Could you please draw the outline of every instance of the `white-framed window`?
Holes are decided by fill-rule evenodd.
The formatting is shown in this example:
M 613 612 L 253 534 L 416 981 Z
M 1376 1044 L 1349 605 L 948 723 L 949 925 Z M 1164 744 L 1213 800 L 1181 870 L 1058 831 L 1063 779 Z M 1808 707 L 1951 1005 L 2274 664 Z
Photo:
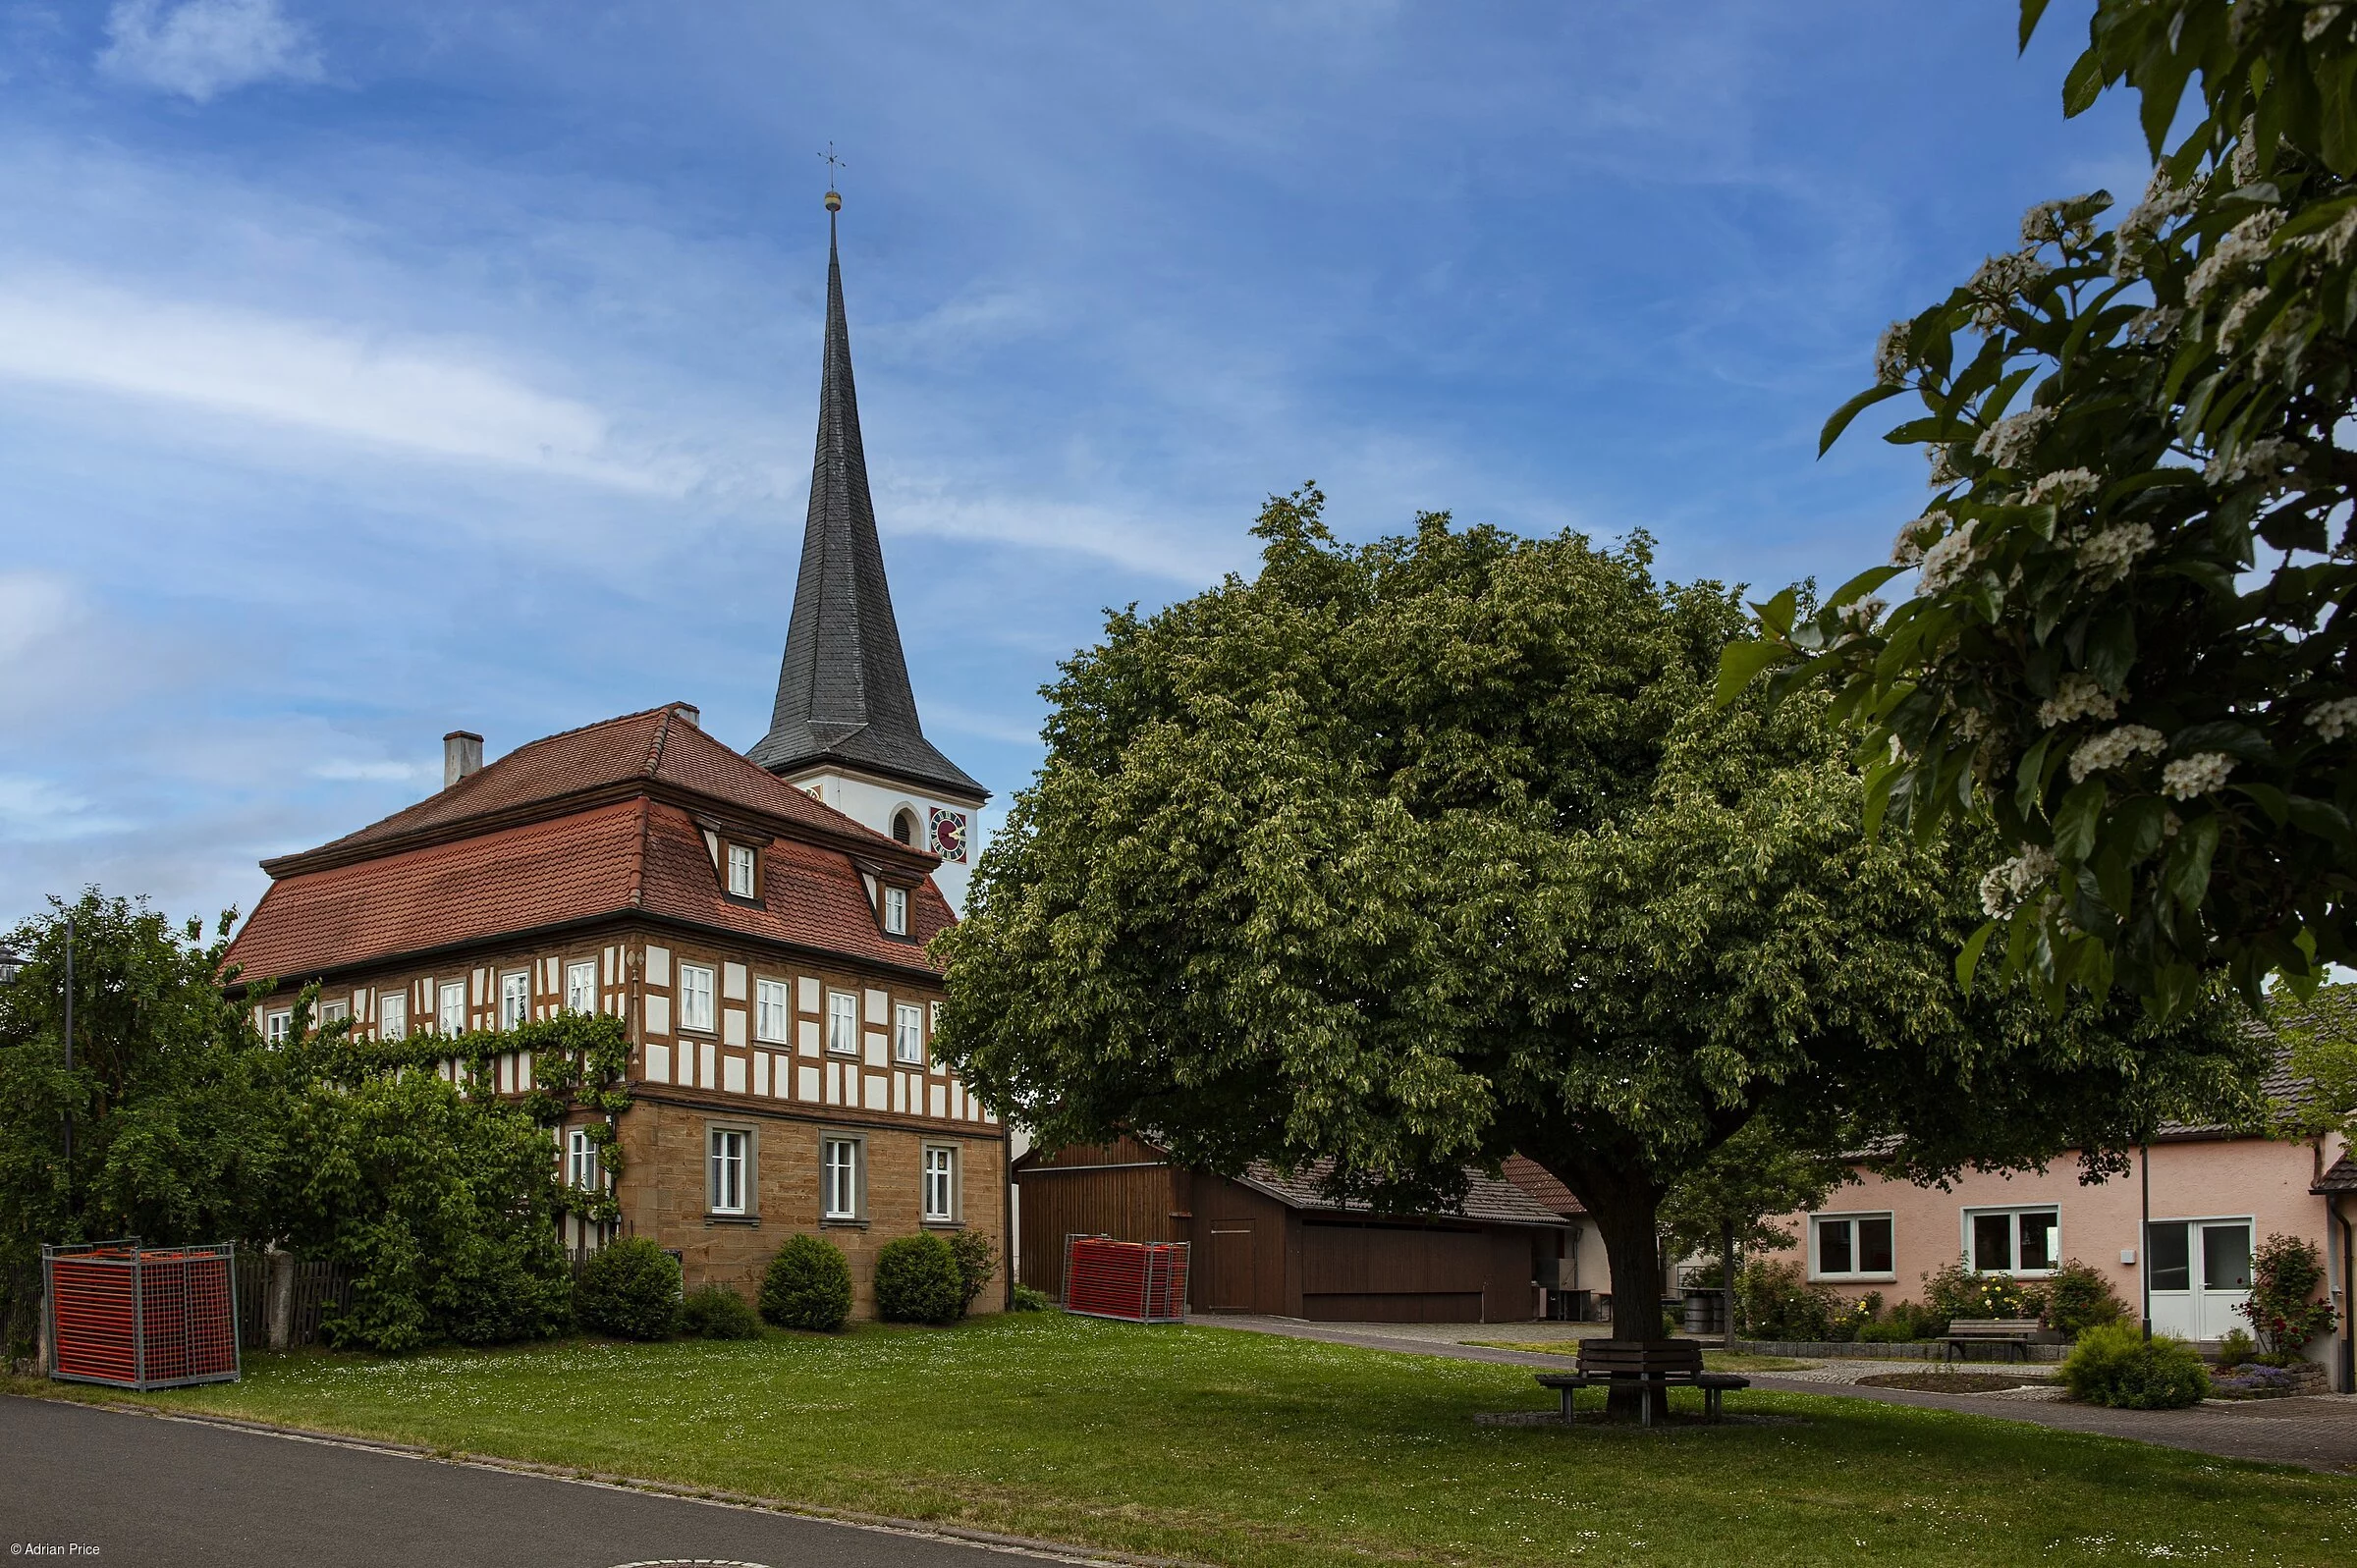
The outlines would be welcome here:
M 908 931 L 908 891 L 903 888 L 887 887 L 883 890 L 884 928 L 888 934 L 906 935 Z
M 1812 1278 L 1894 1278 L 1893 1218 L 1890 1213 L 1847 1215 L 1819 1215 L 1811 1217 L 1811 1261 Z
M 598 1009 L 598 962 L 593 959 L 568 963 L 566 970 L 565 1007 L 568 1011 L 582 1014 L 595 1013 Z
M 500 976 L 500 1025 L 502 1029 L 517 1029 L 529 1021 L 531 986 L 529 973 L 516 970 Z
M 754 898 L 756 884 L 756 857 L 754 849 L 745 845 L 731 843 L 727 846 L 727 891 L 733 895 L 745 898 Z
M 266 1013 L 264 1034 L 267 1041 L 273 1045 L 283 1044 L 293 1036 L 293 1013 L 291 1009 L 285 1009 Z
M 956 1219 L 956 1150 L 949 1147 L 928 1147 L 923 1150 L 922 1185 L 922 1218 L 927 1221 L 946 1222 Z
M 594 1190 L 602 1185 L 602 1171 L 597 1149 L 585 1127 L 576 1127 L 569 1131 L 567 1157 L 567 1184 L 576 1190 Z
M 350 1000 L 339 1000 L 321 1002 L 319 1017 L 321 1025 L 349 1020 L 350 1014 Z
M 455 1036 L 466 1032 L 466 989 L 464 981 L 453 981 L 440 984 L 437 994 L 437 1032 L 445 1036 Z
M 400 1040 L 406 1038 L 408 1031 L 408 994 L 404 991 L 381 994 L 378 1000 L 378 1038 L 385 1040 Z
M 785 981 L 763 979 L 756 982 L 755 1033 L 758 1040 L 782 1044 L 790 1040 L 793 1020 L 790 984 Z
M 830 1052 L 845 1054 L 856 1054 L 859 1050 L 859 1000 L 855 993 L 830 991 L 827 996 L 827 1047 Z
M 705 966 L 682 964 L 680 968 L 679 994 L 682 1028 L 708 1032 L 714 1028 L 714 970 Z
M 2051 1205 L 2019 1208 L 1968 1210 L 1963 1214 L 1966 1262 L 1977 1271 L 2027 1274 L 2051 1273 L 2060 1263 L 2058 1209 Z
M 895 1006 L 894 1045 L 896 1060 L 904 1065 L 921 1066 L 926 1062 L 922 1008 L 914 1004 L 902 1003 Z
M 744 1215 L 747 1211 L 749 1133 L 743 1129 L 715 1127 L 708 1130 L 709 1212 L 719 1215 Z
M 829 1137 L 822 1140 L 822 1218 L 847 1220 L 859 1218 L 859 1141 L 851 1138 Z

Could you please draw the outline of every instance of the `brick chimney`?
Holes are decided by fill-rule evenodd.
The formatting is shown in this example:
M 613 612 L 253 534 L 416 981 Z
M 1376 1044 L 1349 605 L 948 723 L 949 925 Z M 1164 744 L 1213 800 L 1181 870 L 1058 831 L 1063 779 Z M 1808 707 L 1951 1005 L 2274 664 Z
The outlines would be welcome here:
M 444 788 L 449 788 L 482 768 L 483 738 L 480 734 L 460 730 L 447 733 L 444 738 L 445 754 Z

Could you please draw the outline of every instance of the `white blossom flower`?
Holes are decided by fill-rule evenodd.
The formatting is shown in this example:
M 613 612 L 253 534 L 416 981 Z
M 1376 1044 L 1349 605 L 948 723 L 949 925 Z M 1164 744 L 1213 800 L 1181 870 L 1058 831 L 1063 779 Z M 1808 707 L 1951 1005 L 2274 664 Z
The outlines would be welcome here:
M 2257 375 L 2271 378 L 2282 374 L 2306 346 L 2308 332 L 2317 319 L 2315 312 L 2305 305 L 2292 303 L 2279 312 L 2252 351 L 2252 368 Z
M 1888 601 L 1879 595 L 1870 595 L 1843 606 L 1839 614 L 1842 620 L 1859 631 L 1870 629 L 1889 608 Z
M 2048 270 L 2031 249 L 1988 257 L 1965 286 L 1976 301 L 1971 320 L 1985 333 L 2001 327 L 2013 301 L 2046 275 Z
M 1893 321 L 1884 331 L 1878 341 L 1874 359 L 1876 380 L 1879 385 L 1893 386 L 1902 384 L 1914 361 L 1909 344 L 1911 324 L 1905 321 Z
M 1958 482 L 1963 476 L 1954 466 L 1949 449 L 1946 444 L 1929 444 L 1926 450 L 1930 467 L 1927 483 L 1930 488 L 1941 489 Z
M 1922 559 L 1917 591 L 1925 595 L 1936 595 L 1953 585 L 1971 565 L 1974 524 L 1968 521 L 1953 532 L 1946 535 L 1929 547 Z
M 2216 455 L 2205 467 L 2205 478 L 2214 485 L 2231 485 L 2256 477 L 2276 477 L 2284 468 L 2297 465 L 2306 456 L 2305 450 L 2296 444 L 2270 436 Z
M 2101 492 L 2103 484 L 2102 478 L 2087 468 L 2070 468 L 2044 475 L 2028 487 L 2027 500 L 2032 504 L 2052 504 L 2061 507 L 2072 506 L 2092 498 Z
M 2134 560 L 2154 547 L 2156 540 L 2152 527 L 2140 522 L 2121 522 L 2098 531 L 2081 543 L 2077 552 L 2078 566 L 2097 586 L 2106 586 L 2124 579 Z
M 1996 731 L 1993 723 L 1985 713 L 1975 708 L 1960 708 L 1954 713 L 1954 729 L 1959 738 L 1969 743 L 1977 743 L 1990 737 Z
M 2189 303 L 2200 304 L 2222 283 L 2240 275 L 2266 258 L 2274 233 L 2282 226 L 2283 215 L 2279 208 L 2262 208 L 2237 225 L 2213 244 L 2188 280 L 2186 295 Z
M 2069 762 L 2069 773 L 2074 783 L 2082 782 L 2091 773 L 2115 769 L 2143 753 L 2158 753 L 2165 749 L 2165 737 L 2157 730 L 2140 724 L 2119 727 L 2082 741 L 2072 752 Z
M 2153 306 L 2138 312 L 2128 323 L 2124 336 L 2131 345 L 2149 347 L 2165 343 L 2174 336 L 2183 318 L 2183 310 L 2167 306 Z
M 2054 695 L 2041 704 L 2037 718 L 2042 728 L 2052 729 L 2080 718 L 2094 718 L 2109 721 L 2117 716 L 2117 702 L 2092 675 L 2073 672 L 2062 678 Z
M 2314 7 L 2304 19 L 2302 31 L 2303 41 L 2312 43 L 2316 41 L 2339 19 L 2345 8 L 2340 4 L 2327 4 Z
M 2026 211 L 2019 230 L 2025 246 L 2035 246 L 2050 243 L 2084 244 L 2093 235 L 2093 212 L 2110 204 L 2109 192 L 2100 190 L 2064 199 L 2035 204 Z
M 2235 759 L 2223 752 L 2202 752 L 2168 763 L 2163 769 L 2163 791 L 2173 799 L 2188 800 L 2220 788 L 2235 765 Z
M 2252 318 L 2272 298 L 2266 288 L 2254 288 L 2237 297 L 2221 320 L 2218 333 L 2218 341 L 2222 350 L 2231 352 L 2238 348 Z
M 1981 901 L 1985 912 L 1992 919 L 2001 918 L 2013 910 L 2033 892 L 2047 883 L 2057 869 L 2057 863 L 2051 851 L 2041 846 L 2031 845 L 2015 856 L 1992 868 L 1983 878 L 1980 885 Z
M 1946 532 L 1952 519 L 1945 510 L 1934 510 L 1902 525 L 1894 537 L 1891 561 L 1892 566 L 1907 567 L 1917 565 L 1923 559 L 1927 543 L 1935 541 Z
M 2056 417 L 2054 408 L 2031 407 L 2007 416 L 1981 433 L 1974 446 L 1974 455 L 1990 459 L 2000 467 L 2018 471 L 2027 468 L 2041 432 Z
M 2236 142 L 2229 161 L 2230 172 L 2237 187 L 2246 187 L 2256 183 L 2261 172 L 2255 116 L 2246 116 L 2238 129 Z
M 2318 730 L 2319 738 L 2327 742 L 2335 742 L 2357 726 L 2357 697 L 2344 697 L 2328 701 L 2311 710 L 2304 722 Z

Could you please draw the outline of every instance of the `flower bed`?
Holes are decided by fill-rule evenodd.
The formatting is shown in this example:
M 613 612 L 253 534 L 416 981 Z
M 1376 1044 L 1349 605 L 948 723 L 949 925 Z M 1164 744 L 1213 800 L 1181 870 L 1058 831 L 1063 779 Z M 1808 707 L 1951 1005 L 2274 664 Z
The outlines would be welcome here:
M 2288 1369 L 2254 1363 L 2245 1363 L 2212 1374 L 2212 1392 L 2215 1397 L 2233 1399 L 2272 1398 L 2320 1393 L 2328 1390 L 2327 1370 L 2321 1363 L 2303 1361 Z

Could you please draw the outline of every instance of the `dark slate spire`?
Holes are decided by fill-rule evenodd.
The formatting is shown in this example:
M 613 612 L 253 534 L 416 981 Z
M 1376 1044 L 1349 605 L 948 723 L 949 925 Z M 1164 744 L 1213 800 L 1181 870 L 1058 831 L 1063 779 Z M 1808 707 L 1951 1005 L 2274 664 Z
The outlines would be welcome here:
M 841 198 L 829 190 L 830 251 L 827 315 L 817 436 L 805 536 L 771 728 L 747 755 L 774 774 L 789 775 L 829 763 L 891 777 L 939 796 L 981 800 L 989 793 L 930 743 L 922 733 L 894 616 L 872 508 L 858 421 L 833 213 Z

